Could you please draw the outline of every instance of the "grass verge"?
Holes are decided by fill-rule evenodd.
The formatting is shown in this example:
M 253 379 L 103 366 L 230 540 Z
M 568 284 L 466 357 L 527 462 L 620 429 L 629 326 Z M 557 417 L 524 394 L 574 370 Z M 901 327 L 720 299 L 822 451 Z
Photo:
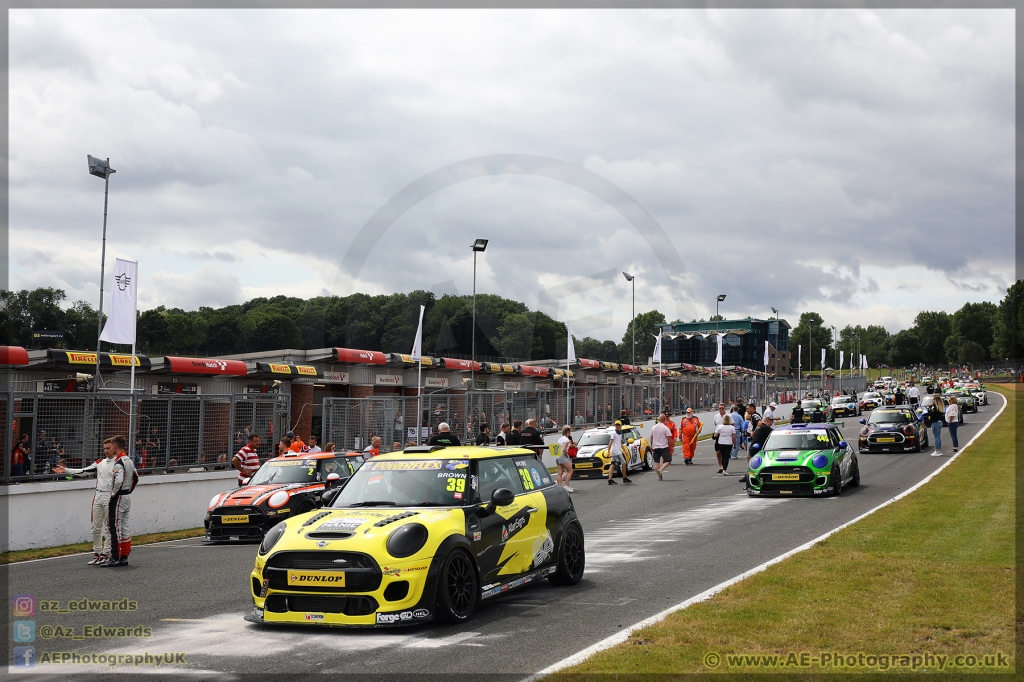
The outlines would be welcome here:
M 838 672 L 908 672 L 913 669 L 961 673 L 1014 673 L 1015 526 L 1014 481 L 1016 387 L 994 387 L 1010 401 L 1002 416 L 960 457 L 924 487 L 811 548 L 658 623 L 633 633 L 630 639 L 550 678 L 581 678 L 628 674 L 732 673 L 745 679 L 768 678 L 784 671 L 810 680 Z M 838 653 L 844 655 L 843 666 L 833 664 Z M 834 657 L 822 666 L 821 654 Z
M 0 553 L 0 565 L 39 559 L 56 557 L 82 553 L 92 551 L 92 542 L 87 542 L 48 548 L 22 550 Z M 132 545 L 136 546 L 166 541 L 204 536 L 205 531 L 202 527 L 170 532 L 146 534 L 132 537 Z

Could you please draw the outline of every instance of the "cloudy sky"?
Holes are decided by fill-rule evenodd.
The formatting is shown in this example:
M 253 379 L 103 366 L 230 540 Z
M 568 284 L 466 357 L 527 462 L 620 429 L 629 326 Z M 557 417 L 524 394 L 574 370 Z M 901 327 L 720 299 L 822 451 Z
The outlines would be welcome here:
M 832 325 L 882 323 L 892 331 L 908 326 L 919 309 L 955 310 L 966 301 L 999 300 L 1014 277 L 1014 22 L 1012 10 L 903 11 L 663 10 L 526 11 L 10 10 L 10 216 L 11 286 L 60 286 L 72 299 L 98 300 L 103 182 L 87 173 L 86 154 L 112 159 L 107 278 L 115 255 L 139 259 L 141 307 L 224 305 L 259 296 L 428 290 L 464 294 L 472 291 L 472 239 L 491 239 L 478 264 L 477 290 L 516 298 L 573 321 L 575 334 L 618 339 L 630 315 L 630 291 L 619 270 L 637 274 L 636 310 L 660 309 L 671 319 L 708 317 L 718 293 L 727 294 L 723 315 L 765 317 L 773 305 L 795 324 L 799 311 L 816 310 Z

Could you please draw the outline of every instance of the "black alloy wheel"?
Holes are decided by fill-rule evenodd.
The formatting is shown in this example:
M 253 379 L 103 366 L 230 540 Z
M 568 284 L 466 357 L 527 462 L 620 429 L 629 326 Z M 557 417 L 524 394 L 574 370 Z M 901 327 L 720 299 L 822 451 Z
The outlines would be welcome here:
M 840 468 L 834 463 L 831 471 L 832 483 L 832 495 L 837 497 L 841 495 L 842 489 L 842 480 Z
M 475 608 L 479 594 L 478 585 L 475 570 L 470 557 L 462 549 L 456 549 L 448 554 L 440 571 L 436 604 L 437 619 L 443 622 L 454 623 L 464 622 L 468 620 Z
M 568 525 L 563 533 L 561 550 L 559 554 L 557 569 L 548 579 L 553 583 L 559 585 L 575 585 L 581 581 L 585 567 L 585 554 L 584 539 L 581 528 L 574 522 Z
M 860 479 L 859 464 L 858 460 L 854 458 L 852 466 L 852 475 L 849 487 L 855 487 L 859 486 L 861 481 Z

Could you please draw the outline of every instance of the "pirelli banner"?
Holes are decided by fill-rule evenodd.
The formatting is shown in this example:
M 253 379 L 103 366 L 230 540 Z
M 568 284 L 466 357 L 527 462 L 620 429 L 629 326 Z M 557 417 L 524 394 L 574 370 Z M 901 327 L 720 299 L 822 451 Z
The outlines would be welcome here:
M 273 363 L 257 362 L 256 367 L 257 373 L 292 377 L 323 378 L 323 371 L 315 366 L 305 365 L 298 365 L 282 363 Z
M 49 360 L 57 367 L 95 367 L 97 363 L 97 352 L 85 352 L 51 349 L 47 351 Z M 115 354 L 99 352 L 99 364 L 101 369 L 116 369 L 121 368 L 130 369 L 132 365 L 132 356 L 128 354 Z M 135 355 L 135 368 L 140 369 L 148 369 L 152 366 L 150 359 L 143 355 Z
M 391 353 L 390 358 L 392 362 L 399 363 L 406 365 L 415 365 L 419 364 L 410 354 Z M 434 367 L 436 364 L 434 358 L 427 356 L 421 356 L 422 366 L 427 367 Z
M 497 374 L 515 374 L 515 367 L 510 364 L 484 362 L 480 364 L 481 370 L 485 372 Z

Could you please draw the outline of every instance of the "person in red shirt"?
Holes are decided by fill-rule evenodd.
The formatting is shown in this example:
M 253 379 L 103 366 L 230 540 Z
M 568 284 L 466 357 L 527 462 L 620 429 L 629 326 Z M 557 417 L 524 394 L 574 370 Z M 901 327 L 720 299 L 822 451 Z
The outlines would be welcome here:
M 679 432 L 677 426 L 671 418 L 670 414 L 667 410 L 663 412 L 666 419 L 664 423 L 669 429 L 671 434 L 669 442 L 669 455 L 674 454 L 674 447 L 676 442 L 679 438 Z
M 232 466 L 238 470 L 238 485 L 242 486 L 244 480 L 252 477 L 260 467 L 259 457 L 257 451 L 260 439 L 258 435 L 251 434 L 248 443 L 239 450 L 234 456 L 232 460 Z
M 692 408 L 688 408 L 685 415 L 681 420 L 679 427 L 685 464 L 692 465 L 697 443 L 698 436 L 703 426 L 702 422 L 695 416 Z

